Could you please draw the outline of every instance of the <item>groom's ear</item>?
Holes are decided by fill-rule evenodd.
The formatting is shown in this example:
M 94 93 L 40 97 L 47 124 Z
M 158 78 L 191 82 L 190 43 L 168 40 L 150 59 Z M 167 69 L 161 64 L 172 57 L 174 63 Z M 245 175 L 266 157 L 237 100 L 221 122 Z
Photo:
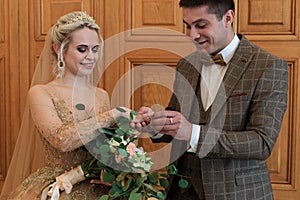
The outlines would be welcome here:
M 60 48 L 59 45 L 55 44 L 53 44 L 53 48 L 56 54 L 58 54 L 59 48 Z

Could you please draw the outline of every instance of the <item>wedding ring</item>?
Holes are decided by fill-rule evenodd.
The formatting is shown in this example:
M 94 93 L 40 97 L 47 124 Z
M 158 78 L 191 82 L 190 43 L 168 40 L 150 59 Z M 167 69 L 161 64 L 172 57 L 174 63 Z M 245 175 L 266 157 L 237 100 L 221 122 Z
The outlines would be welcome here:
M 146 116 L 148 117 L 145 117 L 145 121 L 146 125 L 149 125 L 151 123 L 151 119 L 150 116 Z
M 170 119 L 170 124 L 173 124 L 173 118 L 172 117 L 168 118 Z

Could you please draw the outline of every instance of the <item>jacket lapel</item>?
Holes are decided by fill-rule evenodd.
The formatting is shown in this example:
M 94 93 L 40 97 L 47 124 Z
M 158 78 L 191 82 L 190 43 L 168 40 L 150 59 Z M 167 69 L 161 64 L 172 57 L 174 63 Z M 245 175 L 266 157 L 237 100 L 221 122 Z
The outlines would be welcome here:
M 211 120 L 213 120 L 219 113 L 227 100 L 231 94 L 241 78 L 243 74 L 246 70 L 253 56 L 252 50 L 252 46 L 249 41 L 245 38 L 243 36 L 239 35 L 241 40 L 239 46 L 230 62 L 222 83 L 219 89 L 216 97 L 213 103 L 211 113 Z
M 188 59 L 190 66 L 191 64 L 190 69 L 186 75 L 184 75 L 182 76 L 186 78 L 185 83 L 189 84 L 182 88 L 183 90 L 184 97 L 190 97 L 188 98 L 183 99 L 183 102 L 181 102 L 181 111 L 184 116 L 188 118 L 189 117 L 191 112 L 193 108 L 193 102 L 195 99 L 193 98 L 197 98 L 195 91 L 197 91 L 198 83 L 200 79 L 200 75 L 202 67 L 202 63 L 200 61 L 198 53 L 196 53 L 198 52 L 194 53 L 192 57 Z M 198 102 L 201 103 L 202 105 L 202 102 Z

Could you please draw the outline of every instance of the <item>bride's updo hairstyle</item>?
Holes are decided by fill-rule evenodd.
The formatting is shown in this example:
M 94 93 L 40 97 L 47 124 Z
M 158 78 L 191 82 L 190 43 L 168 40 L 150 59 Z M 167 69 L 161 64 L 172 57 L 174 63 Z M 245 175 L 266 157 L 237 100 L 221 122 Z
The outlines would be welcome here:
M 52 42 L 60 46 L 64 45 L 64 49 L 67 49 L 71 38 L 71 33 L 75 31 L 76 30 L 81 29 L 85 27 L 87 27 L 96 31 L 98 35 L 100 40 L 102 40 L 100 35 L 99 33 L 100 27 L 96 24 L 94 19 L 85 12 L 76 11 L 78 12 L 73 12 L 65 15 L 61 17 L 53 27 L 52 32 Z M 55 56 L 57 56 L 54 50 L 52 49 Z

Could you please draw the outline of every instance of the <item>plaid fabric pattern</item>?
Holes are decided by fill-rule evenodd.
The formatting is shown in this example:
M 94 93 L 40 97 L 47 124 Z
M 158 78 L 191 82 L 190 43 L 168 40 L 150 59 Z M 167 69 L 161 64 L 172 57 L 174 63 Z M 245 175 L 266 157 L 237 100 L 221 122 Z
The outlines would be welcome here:
M 200 163 L 195 163 L 195 159 L 188 158 L 185 153 L 178 161 L 178 168 L 184 173 L 191 174 L 191 184 L 200 197 L 204 193 L 206 200 L 222 200 L 226 199 L 235 200 L 269 200 L 273 199 L 272 189 L 267 166 L 265 161 L 271 153 L 279 133 L 282 120 L 287 106 L 288 74 L 287 63 L 283 60 L 276 57 L 249 42 L 243 35 L 238 35 L 240 39 L 240 44 L 231 61 L 215 100 L 210 109 L 210 113 L 203 113 L 198 84 L 201 77 L 200 72 L 202 66 L 196 52 L 185 59 L 180 60 L 177 66 L 177 73 L 174 85 L 174 93 L 167 108 L 179 111 L 194 124 L 199 124 L 202 119 L 198 151 L 194 156 L 199 158 Z M 179 150 L 178 146 L 174 146 L 173 151 Z M 177 190 L 183 194 L 186 191 Z M 173 182 L 172 187 L 177 183 Z

